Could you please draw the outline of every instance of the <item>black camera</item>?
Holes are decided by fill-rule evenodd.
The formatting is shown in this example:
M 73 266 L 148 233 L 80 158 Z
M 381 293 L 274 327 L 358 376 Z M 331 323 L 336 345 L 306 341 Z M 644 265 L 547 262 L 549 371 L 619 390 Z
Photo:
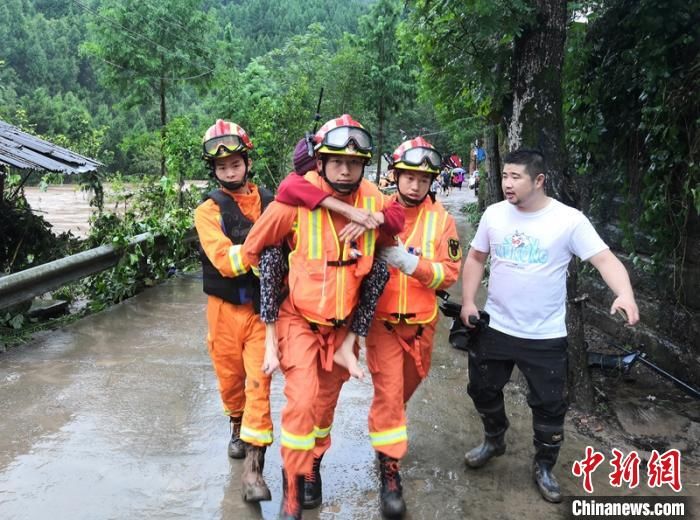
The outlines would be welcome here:
M 479 316 L 469 316 L 469 322 L 473 327 L 467 327 L 462 321 L 460 317 L 461 305 L 450 301 L 444 301 L 439 304 L 441 310 L 446 317 L 452 318 L 452 324 L 450 329 L 449 338 L 450 345 L 454 348 L 463 351 L 472 352 L 476 351 L 477 345 L 477 339 L 480 333 L 488 327 L 490 319 L 489 314 L 485 311 L 479 311 Z

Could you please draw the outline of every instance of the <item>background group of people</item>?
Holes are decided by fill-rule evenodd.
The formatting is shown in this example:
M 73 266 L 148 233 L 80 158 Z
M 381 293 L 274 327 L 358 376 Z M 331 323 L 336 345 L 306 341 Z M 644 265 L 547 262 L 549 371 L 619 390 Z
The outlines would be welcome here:
M 227 453 L 233 458 L 243 458 L 242 493 L 247 502 L 271 499 L 263 474 L 266 447 L 274 441 L 269 399 L 270 375 L 279 367 L 285 378 L 286 400 L 280 424 L 283 490 L 280 518 L 299 519 L 303 509 L 318 507 L 322 501 L 321 463 L 331 444 L 334 412 L 343 382 L 364 375 L 358 363 L 358 337 L 365 337 L 367 366 L 373 381 L 374 396 L 368 420 L 370 443 L 376 452 L 381 482 L 380 507 L 384 517 L 401 518 L 406 512 L 399 465 L 408 450 L 406 404 L 429 371 L 438 311 L 436 292 L 451 287 L 460 273 L 462 250 L 454 220 L 434 197 L 431 187 L 441 174 L 444 159 L 422 136 L 403 142 L 390 157 L 397 192 L 389 197 L 364 178 L 364 169 L 372 157 L 372 135 L 347 114 L 326 122 L 310 141 L 300 140 L 294 155 L 295 171 L 282 182 L 276 196 L 250 182 L 252 141 L 239 125 L 220 120 L 205 133 L 202 154 L 219 185 L 195 211 L 195 224 L 200 238 L 204 289 L 207 294 L 208 347 L 219 384 L 222 402 L 233 427 Z M 632 325 L 639 318 L 627 273 L 582 214 L 545 196 L 543 156 L 527 149 L 506 156 L 502 185 L 506 200 L 486 210 L 464 267 L 462 321 L 470 328 L 469 317 L 480 316 L 474 300 L 489 255 L 492 261 L 487 307 L 492 323 L 469 358 L 469 392 L 484 423 L 485 440 L 464 458 L 472 469 L 505 452 L 506 419 L 502 391 L 515 364 L 524 370 L 529 384 L 536 452 L 533 476 L 544 498 L 551 501 L 562 500 L 552 471 L 563 436 L 566 367 L 565 290 L 563 284 L 568 260 L 574 254 L 593 263 L 617 296 L 611 310 L 624 309 Z

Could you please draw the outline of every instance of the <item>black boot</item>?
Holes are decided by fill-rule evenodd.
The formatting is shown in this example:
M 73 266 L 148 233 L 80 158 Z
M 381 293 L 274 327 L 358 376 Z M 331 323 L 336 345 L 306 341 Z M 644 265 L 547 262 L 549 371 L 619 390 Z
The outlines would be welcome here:
M 484 441 L 480 444 L 466 453 L 464 459 L 467 466 L 473 469 L 479 468 L 485 465 L 491 458 L 503 455 L 506 451 L 505 436 L 509 423 L 505 415 L 505 410 L 501 408 L 497 413 L 480 413 L 484 426 L 485 434 Z
M 323 456 L 322 454 L 321 457 L 314 458 L 312 471 L 304 476 L 303 509 L 313 509 L 319 507 L 322 501 L 322 483 L 320 471 L 320 466 Z
M 506 451 L 505 436 L 505 432 L 502 433 L 494 436 L 486 434 L 483 442 L 466 453 L 464 459 L 467 466 L 473 469 L 482 468 L 491 458 L 503 455 Z
M 534 443 L 536 451 L 534 461 L 533 476 L 539 490 L 543 498 L 548 501 L 554 503 L 562 502 L 562 498 L 559 485 L 556 479 L 552 473 L 553 468 L 556 462 L 560 448 L 561 443 L 552 444 L 548 444 L 535 438 Z
M 234 459 L 244 459 L 246 455 L 245 445 L 246 443 L 240 439 L 240 432 L 242 421 L 242 417 L 230 417 L 231 431 L 231 438 L 228 447 L 228 456 Z
M 378 452 L 379 465 L 381 482 L 380 501 L 381 512 L 387 518 L 393 519 L 403 517 L 406 511 L 406 506 L 402 494 L 402 490 L 401 479 L 399 471 L 399 461 Z
M 280 520 L 301 520 L 302 516 L 302 497 L 304 482 L 304 475 L 299 475 L 293 476 L 289 480 L 286 472 L 283 468 L 282 472 L 283 480 L 283 496 L 279 516 Z
M 271 500 L 271 493 L 263 478 L 263 474 L 266 446 L 260 447 L 246 443 L 246 457 L 243 464 L 243 470 L 241 479 L 242 483 L 242 493 L 244 501 L 251 502 L 267 501 Z

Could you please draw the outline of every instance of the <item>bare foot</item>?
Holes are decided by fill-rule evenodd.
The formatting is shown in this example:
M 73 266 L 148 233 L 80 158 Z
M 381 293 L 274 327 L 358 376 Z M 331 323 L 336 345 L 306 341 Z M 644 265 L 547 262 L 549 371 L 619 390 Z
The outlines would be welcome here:
M 351 349 L 339 349 L 334 354 L 333 361 L 348 370 L 351 376 L 363 380 L 364 374 L 363 370 L 359 367 L 358 359 L 354 354 Z

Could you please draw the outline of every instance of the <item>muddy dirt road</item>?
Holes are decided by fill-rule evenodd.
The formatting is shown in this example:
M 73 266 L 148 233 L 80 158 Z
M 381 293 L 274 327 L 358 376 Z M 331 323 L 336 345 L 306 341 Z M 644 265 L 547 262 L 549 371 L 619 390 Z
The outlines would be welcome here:
M 65 329 L 41 333 L 26 345 L 0 355 L 0 519 L 9 520 L 69 519 L 73 520 L 142 519 L 276 519 L 280 498 L 280 455 L 277 441 L 270 449 L 265 471 L 274 499 L 255 508 L 241 502 L 239 483 L 241 462 L 227 459 L 228 421 L 222 414 L 214 376 L 205 347 L 205 302 L 198 273 L 180 276 L 103 312 L 80 320 Z M 537 520 L 566 517 L 566 506 L 546 504 L 538 495 L 531 478 L 531 418 L 519 377 L 507 387 L 506 401 L 511 423 L 507 455 L 474 472 L 464 469 L 463 453 L 481 439 L 481 424 L 466 393 L 467 356 L 447 346 L 447 322 L 443 319 L 439 326 L 431 373 L 408 406 L 409 454 L 403 462 L 404 487 L 410 519 L 458 520 L 463 518 Z M 378 482 L 365 422 L 372 392 L 370 381 L 352 381 L 343 388 L 333 430 L 333 446 L 323 461 L 324 501 L 320 509 L 303 514 L 305 519 L 378 519 Z M 605 452 L 602 442 L 578 433 L 569 420 L 564 447 L 556 470 L 565 495 L 583 495 L 580 480 L 571 474 L 572 461 L 582 458 L 587 444 Z M 644 482 L 634 491 L 609 487 L 606 469 L 594 474 L 595 495 L 674 495 L 667 487 L 649 489 Z M 700 464 L 691 457 L 682 460 L 683 496 L 700 494 Z M 675 437 L 668 446 L 690 452 L 697 448 L 687 433 L 700 423 L 677 418 Z M 277 372 L 273 385 L 273 420 L 279 433 L 279 412 L 283 405 L 282 378 Z M 467 190 L 450 196 L 446 203 L 454 211 L 470 198 Z M 600 429 L 594 436 L 625 438 L 622 433 Z M 468 234 L 466 221 L 459 217 L 461 233 Z M 654 431 L 664 427 L 651 420 L 647 427 Z

